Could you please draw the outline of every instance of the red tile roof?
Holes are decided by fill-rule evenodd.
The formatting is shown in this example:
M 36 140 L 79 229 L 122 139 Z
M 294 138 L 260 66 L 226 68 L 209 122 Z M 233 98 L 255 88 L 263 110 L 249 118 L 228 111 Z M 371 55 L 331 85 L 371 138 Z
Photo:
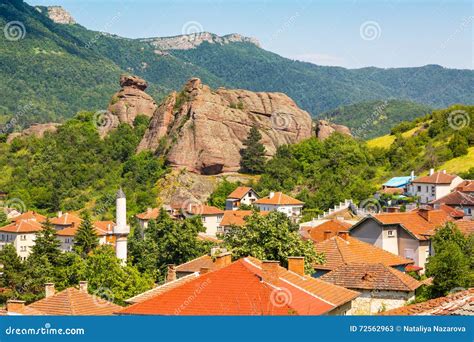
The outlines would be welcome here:
M 188 211 L 190 214 L 197 215 L 209 216 L 222 215 L 224 214 L 224 211 L 218 208 L 213 206 L 203 205 L 195 205 L 197 206 L 191 205 Z
M 241 226 L 245 225 L 245 218 L 248 216 L 252 215 L 253 211 L 251 210 L 226 210 L 220 223 L 220 226 L 229 226 L 233 225 L 237 226 Z M 271 212 L 265 211 L 260 211 L 259 214 L 264 216 L 269 214 Z
M 155 314 L 162 315 L 286 315 L 290 314 L 309 315 L 325 314 L 337 307 L 354 299 L 358 293 L 307 276 L 303 277 L 279 267 L 278 287 L 262 281 L 261 275 L 262 271 L 259 262 L 252 258 L 243 258 L 226 267 L 205 274 L 182 285 L 139 303 L 130 306 L 120 311 L 119 314 L 151 315 Z
M 16 222 L 22 220 L 31 220 L 36 221 L 40 223 L 46 221 L 46 216 L 44 216 L 33 211 L 29 211 L 22 214 L 11 219 L 12 222 Z
M 234 199 L 240 199 L 244 197 L 249 191 L 253 190 L 251 187 L 239 186 L 232 192 L 227 196 L 227 198 Z
M 113 226 L 116 224 L 112 221 L 97 221 L 93 222 L 96 234 L 99 236 L 104 236 L 112 234 L 113 230 Z M 60 230 L 58 230 L 56 234 L 59 236 L 75 236 L 80 225 L 76 225 L 75 223 L 71 226 L 67 227 Z
M 469 220 L 465 219 L 467 220 L 458 220 L 454 222 L 461 232 L 466 235 L 469 235 L 474 233 L 474 222 L 473 220 Z
M 115 304 L 107 301 L 95 296 L 71 287 L 57 293 L 51 296 L 35 302 L 27 306 L 28 309 L 32 309 L 46 315 L 111 315 L 122 308 Z
M 35 233 L 41 230 L 42 230 L 42 226 L 39 222 L 31 220 L 21 220 L 19 221 L 13 222 L 5 226 L 0 228 L 0 232 L 13 233 Z
M 456 190 L 463 192 L 474 192 L 474 181 L 472 180 L 465 180 L 459 184 L 456 188 Z
M 347 240 L 337 236 L 331 238 L 315 244 L 315 248 L 317 252 L 324 253 L 326 260 L 324 264 L 314 264 L 315 269 L 328 270 L 333 270 L 347 263 L 380 263 L 387 266 L 395 266 L 412 264 L 413 260 L 407 259 L 391 253 L 382 249 L 352 237 L 348 235 Z
M 150 220 L 155 219 L 159 216 L 160 210 L 160 208 L 149 208 L 148 210 L 142 213 L 137 214 L 136 216 L 138 219 L 145 220 Z
M 441 204 L 438 208 L 446 212 L 447 214 L 456 219 L 463 218 L 465 214 L 464 213 L 462 210 L 458 210 L 445 204 Z
M 204 267 L 209 269 L 210 270 L 214 270 L 218 268 L 216 264 L 210 255 L 204 255 L 202 256 L 194 259 L 180 265 L 176 266 L 176 272 L 185 272 L 190 273 L 199 272 L 200 269 Z
M 412 292 L 423 284 L 412 277 L 389 266 L 379 263 L 372 264 L 366 263 L 348 263 L 341 266 L 334 270 L 323 275 L 319 279 L 347 288 L 359 290 L 359 289 L 368 290 L 379 290 Z
M 51 219 L 51 223 L 55 225 L 59 225 L 66 226 L 73 225 L 79 226 L 82 221 L 82 219 L 72 213 L 64 213 L 59 217 L 55 217 Z
M 331 233 L 329 237 L 337 235 L 337 233 L 342 231 L 346 231 L 353 225 L 349 223 L 341 220 L 332 219 L 315 226 L 302 226 L 299 230 L 306 232 L 305 237 L 309 238 L 315 242 L 320 242 L 325 240 L 325 232 Z
M 470 316 L 474 315 L 474 288 L 469 288 L 471 289 L 451 294 L 445 297 L 441 297 L 433 299 L 420 303 L 405 306 L 380 313 L 380 315 L 470 315 Z
M 453 180 L 458 176 L 456 175 L 447 174 L 443 172 L 436 172 L 431 175 L 419 177 L 414 180 L 413 179 L 413 183 L 420 183 L 439 184 L 451 184 Z
M 280 205 L 302 205 L 305 203 L 296 199 L 281 192 L 275 192 L 272 197 L 271 195 L 261 198 L 256 201 L 255 200 L 255 204 L 259 204 Z
M 453 191 L 453 192 L 436 200 L 431 202 L 433 204 L 444 204 L 454 206 L 474 206 L 474 196 L 472 196 L 466 193 L 459 191 Z

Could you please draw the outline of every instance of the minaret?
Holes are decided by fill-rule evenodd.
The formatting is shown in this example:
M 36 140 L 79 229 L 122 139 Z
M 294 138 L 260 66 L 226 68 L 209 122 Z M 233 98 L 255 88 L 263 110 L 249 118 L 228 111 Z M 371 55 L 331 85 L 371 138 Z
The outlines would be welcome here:
M 127 238 L 130 232 L 130 228 L 127 224 L 126 213 L 126 197 L 121 187 L 116 196 L 116 224 L 114 227 L 113 232 L 116 238 L 115 246 L 116 250 L 116 256 L 121 260 L 122 264 L 125 264 L 127 259 Z

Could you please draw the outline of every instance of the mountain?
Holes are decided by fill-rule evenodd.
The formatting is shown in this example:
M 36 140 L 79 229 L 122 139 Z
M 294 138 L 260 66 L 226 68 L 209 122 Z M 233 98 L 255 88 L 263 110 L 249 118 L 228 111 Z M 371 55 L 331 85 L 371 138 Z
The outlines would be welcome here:
M 341 106 L 333 110 L 325 112 L 319 115 L 330 121 L 339 123 L 351 127 L 353 134 L 357 137 L 364 139 L 369 139 L 389 133 L 391 128 L 403 121 L 410 121 L 423 116 L 431 112 L 432 108 L 426 105 L 404 100 L 379 100 L 377 101 L 367 101 L 345 106 Z
M 19 0 L 1 0 L 0 5 L 0 25 L 18 21 L 25 27 L 19 39 L 0 39 L 0 69 L 2 100 L 0 104 L 0 124 L 13 116 L 22 118 L 16 122 L 24 123 L 54 121 L 69 117 L 80 110 L 92 110 L 105 109 L 111 95 L 116 89 L 116 79 L 123 73 L 133 73 L 149 81 L 148 93 L 158 102 L 170 92 L 179 89 L 189 78 L 198 77 L 213 88 L 221 86 L 259 91 L 282 92 L 294 99 L 298 106 L 317 117 L 323 112 L 341 106 L 365 101 L 382 100 L 391 98 L 415 101 L 434 107 L 447 106 L 454 103 L 474 104 L 474 71 L 449 69 L 434 65 L 415 68 L 403 68 L 383 69 L 377 68 L 347 69 L 339 67 L 329 67 L 291 60 L 262 49 L 256 40 L 235 34 L 220 37 L 210 33 L 201 33 L 192 35 L 160 38 L 128 39 L 105 33 L 92 31 L 74 23 L 74 19 L 59 9 L 35 8 Z

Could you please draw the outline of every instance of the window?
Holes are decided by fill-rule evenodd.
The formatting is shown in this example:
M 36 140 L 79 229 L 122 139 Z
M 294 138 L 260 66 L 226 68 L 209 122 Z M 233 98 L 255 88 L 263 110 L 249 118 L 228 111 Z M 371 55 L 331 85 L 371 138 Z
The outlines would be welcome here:
M 201 219 L 204 224 L 206 221 L 206 217 L 202 216 Z
M 411 259 L 413 260 L 415 255 L 414 254 L 414 250 L 412 249 L 407 248 L 404 252 L 405 252 L 404 254 L 405 258 Z
M 421 192 L 421 186 L 417 186 L 417 192 Z
M 387 232 L 387 236 L 390 237 L 395 237 L 395 235 L 394 230 L 388 230 Z
M 21 246 L 20 249 L 21 252 L 26 252 L 27 250 L 27 246 Z
M 20 240 L 22 241 L 26 241 L 26 235 L 20 235 Z

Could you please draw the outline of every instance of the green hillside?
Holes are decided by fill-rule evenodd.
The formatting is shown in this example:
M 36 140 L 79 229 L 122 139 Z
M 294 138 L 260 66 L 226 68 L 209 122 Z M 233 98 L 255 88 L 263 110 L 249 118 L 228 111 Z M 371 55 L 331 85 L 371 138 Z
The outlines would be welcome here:
M 149 93 L 159 101 L 168 91 L 180 89 L 183 83 L 190 77 L 199 77 L 206 83 L 213 87 L 223 86 L 249 89 L 256 91 L 273 91 L 284 92 L 294 99 L 298 104 L 317 118 L 323 112 L 342 106 L 360 102 L 388 99 L 401 99 L 414 101 L 433 107 L 442 107 L 457 103 L 474 104 L 474 71 L 448 69 L 433 65 L 416 68 L 379 69 L 375 68 L 351 69 L 321 66 L 287 59 L 249 43 L 210 44 L 204 43 L 191 50 L 173 50 L 158 55 L 148 41 L 128 39 L 89 30 L 79 25 L 63 25 L 55 23 L 34 8 L 19 0 L 3 0 L 0 4 L 0 27 L 12 21 L 19 21 L 24 24 L 26 33 L 23 39 L 10 41 L 0 34 L 0 71 L 2 100 L 0 104 L 0 124 L 13 116 L 21 116 L 20 123 L 56 121 L 73 116 L 77 111 L 103 109 L 107 104 L 111 96 L 118 88 L 118 78 L 121 73 L 134 73 L 150 82 Z M 352 122 L 348 120 L 349 125 L 352 129 Z

